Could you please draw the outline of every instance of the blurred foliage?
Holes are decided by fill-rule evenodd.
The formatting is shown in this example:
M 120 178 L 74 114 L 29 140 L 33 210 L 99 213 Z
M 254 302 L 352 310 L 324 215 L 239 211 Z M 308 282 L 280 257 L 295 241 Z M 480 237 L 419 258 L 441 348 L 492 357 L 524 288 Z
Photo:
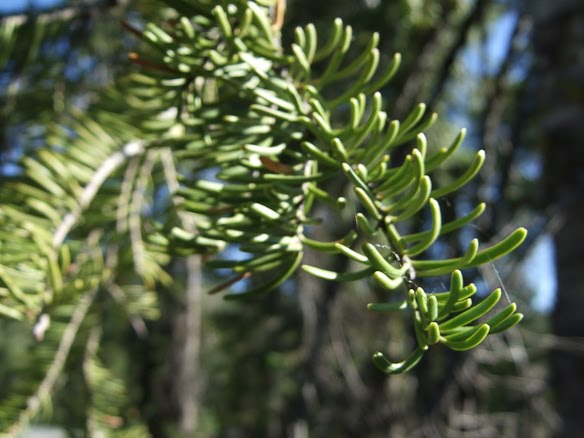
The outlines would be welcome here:
M 39 345 L 12 323 L 1 321 L 20 343 L 4 336 L 2 354 L 10 358 L 0 377 L 11 384 L 2 393 L 2 417 L 7 424 L 21 412 L 34 414 L 38 408 L 20 394 L 38 395 L 43 418 L 95 437 L 100 433 L 143 436 L 147 427 L 153 436 L 182 433 L 179 375 L 181 349 L 171 343 L 184 302 L 180 262 L 161 253 L 161 244 L 182 255 L 242 243 L 240 236 L 216 236 L 220 220 L 210 216 L 203 244 L 192 238 L 192 222 L 167 194 L 179 188 L 197 213 L 238 202 L 200 186 L 200 176 L 216 181 L 205 169 L 229 169 L 248 159 L 258 175 L 274 174 L 278 162 L 298 172 L 299 143 L 287 158 L 271 151 L 261 167 L 239 149 L 241 142 L 268 148 L 309 129 L 299 108 L 283 117 L 280 91 L 268 95 L 246 83 L 279 70 L 260 62 L 233 74 L 234 85 L 222 85 L 221 55 L 237 59 L 241 46 L 233 46 L 210 12 L 215 3 L 172 1 L 73 4 L 70 15 L 56 12 L 14 25 L 3 25 L 3 38 L 16 44 L 3 56 L 1 108 L 4 114 L 4 174 L 23 168 L 7 165 L 24 155 L 33 157 L 50 171 L 29 164 L 27 172 L 40 175 L 24 197 L 15 196 L 14 177 L 5 175 L 2 203 L 9 206 L 2 220 L 29 222 L 51 231 L 30 242 L 37 229 L 5 229 L 1 262 L 24 266 L 8 256 L 18 253 L 39 254 L 24 270 L 25 303 L 2 310 L 8 316 L 23 316 L 30 328 L 45 337 Z M 525 360 L 512 356 L 517 330 L 488 344 L 467 357 L 437 349 L 409 375 L 386 378 L 370 364 L 370 352 L 382 349 L 392 357 L 404 357 L 416 346 L 424 350 L 424 339 L 412 337 L 411 318 L 414 314 L 427 327 L 428 311 L 409 314 L 391 313 L 389 318 L 366 312 L 366 303 L 388 301 L 382 286 L 370 281 L 328 285 L 302 274 L 282 283 L 280 290 L 250 304 L 224 303 L 213 296 L 203 298 L 204 316 L 201 338 L 198 432 L 205 436 L 285 436 L 308 430 L 315 436 L 429 434 L 428 430 L 476 430 L 488 435 L 540 428 L 541 422 L 526 423 L 537 407 L 529 406 L 518 414 L 499 414 L 525 402 L 523 391 L 514 399 L 505 380 L 499 377 L 545 372 L 545 368 L 525 369 Z M 388 67 L 393 51 L 403 52 L 400 73 L 381 90 L 388 119 L 403 119 L 420 100 L 451 113 L 450 97 L 458 90 L 442 77 L 443 70 L 450 75 L 462 48 L 457 42 L 468 18 L 496 8 L 486 2 L 432 1 L 369 2 L 339 1 L 334 4 L 299 1 L 289 2 L 282 39 L 288 59 L 269 46 L 252 55 L 259 59 L 274 53 L 274 64 L 290 69 L 294 83 L 305 85 L 327 73 L 326 64 L 305 67 L 301 54 L 287 52 L 294 41 L 308 59 L 310 54 L 294 26 L 314 22 L 321 43 L 329 38 L 335 15 L 354 26 L 354 38 L 346 62 L 358 60 L 372 30 L 379 32 L 380 65 Z M 353 226 L 356 212 L 317 206 L 315 213 L 328 227 L 305 223 L 312 240 L 335 241 Z M 347 74 L 320 95 L 314 94 L 337 129 L 349 122 L 348 96 L 334 100 L 352 85 Z M 180 15 L 199 16 L 194 28 L 223 42 L 197 48 L 204 56 L 176 49 L 189 45 L 174 33 Z M 431 178 L 442 188 L 462 175 L 478 154 L 467 146 Z M 360 205 L 346 183 L 374 185 L 365 175 L 337 172 L 323 186 L 334 202 L 348 193 L 349 202 Z M 472 191 L 440 197 L 443 224 L 469 212 L 477 202 Z M 433 260 L 448 259 L 464 253 L 471 238 L 465 232 L 438 240 L 427 252 Z M 429 152 L 451 143 L 456 124 L 442 119 L 428 133 Z M 447 289 L 442 278 L 425 280 L 409 278 L 429 291 L 405 303 L 415 309 Z M 327 272 L 354 270 L 364 256 L 335 248 L 332 256 Z M 271 211 L 281 215 L 282 198 L 274 204 L 280 188 L 267 196 L 268 210 L 256 207 L 262 231 L 275 230 Z M 106 162 L 112 164 L 110 177 L 87 204 L 76 202 Z M 504 225 L 519 222 L 507 213 L 494 219 L 490 213 L 479 231 L 483 240 L 490 240 Z M 202 137 L 211 148 L 234 142 L 239 147 L 189 161 L 189 152 Z M 428 212 L 399 229 L 402 236 L 416 236 L 433 223 Z M 360 244 L 380 242 L 364 251 L 391 259 L 388 242 L 362 235 Z M 242 139 L 243 125 L 257 126 L 273 116 L 281 127 L 269 121 L 271 144 L 262 131 Z M 314 124 L 314 107 L 310 111 L 313 143 L 326 152 L 328 131 Z M 206 273 L 207 284 L 231 282 L 224 269 Z M 236 286 L 234 295 L 263 284 L 253 275 Z M 425 138 L 414 135 L 428 126 L 421 123 L 408 138 L 419 150 L 425 148 Z M 305 194 L 306 181 L 290 183 L 281 193 Z M 37 390 L 46 383 L 47 369 L 59 375 L 49 387 L 54 398 Z M 29 205 L 43 185 L 50 192 L 45 205 Z M 384 116 L 362 103 L 363 122 Z M 306 254 L 306 263 L 323 266 L 323 256 Z M 411 149 L 395 151 L 395 164 L 412 154 Z M 448 263 L 436 266 L 443 275 L 459 266 Z M 254 21 L 250 39 L 267 30 Z M 190 80 L 193 69 L 212 85 Z M 479 89 L 475 102 L 479 112 L 486 107 Z M 29 202 L 25 220 L 14 212 Z M 42 331 L 43 315 L 50 315 L 50 327 Z M 302 101 L 309 101 L 305 88 L 298 86 Z M 62 344 L 68 332 L 76 339 L 69 345 Z M 66 249 L 53 252 L 55 239 Z M 288 266 L 293 260 L 284 257 L 279 266 Z M 65 358 L 55 358 L 54 351 L 65 351 Z M 223 256 L 240 258 L 234 249 Z M 18 428 L 30 419 L 21 414 Z M 215 65 L 206 71 L 201 59 Z M 63 228 L 68 213 L 74 222 Z M 260 114 L 246 111 L 251 103 Z M 135 33 L 146 40 L 140 47 Z M 125 16 L 125 32 L 118 21 Z M 144 26 L 153 20 L 161 27 Z

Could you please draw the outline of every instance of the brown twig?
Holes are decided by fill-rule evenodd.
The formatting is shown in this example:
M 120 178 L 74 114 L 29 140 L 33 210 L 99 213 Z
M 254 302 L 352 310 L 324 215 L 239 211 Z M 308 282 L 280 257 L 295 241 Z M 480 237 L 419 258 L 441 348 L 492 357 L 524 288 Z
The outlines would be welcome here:
M 283 25 L 286 7 L 286 0 L 277 0 L 275 7 L 274 17 L 272 25 L 273 30 L 280 31 Z
M 177 70 L 172 69 L 162 64 L 161 64 L 141 58 L 136 52 L 131 52 L 127 55 L 129 59 L 136 64 L 146 68 L 147 69 L 155 70 L 161 72 L 175 74 L 180 74 Z

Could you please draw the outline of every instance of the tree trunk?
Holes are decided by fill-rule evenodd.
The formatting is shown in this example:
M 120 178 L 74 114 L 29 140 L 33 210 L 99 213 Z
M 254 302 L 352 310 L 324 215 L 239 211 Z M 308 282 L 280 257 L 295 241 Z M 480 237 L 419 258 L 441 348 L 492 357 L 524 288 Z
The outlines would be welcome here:
M 584 225 L 584 151 L 582 140 L 584 133 L 584 60 L 582 49 L 584 45 L 584 3 L 579 0 L 550 1 L 535 1 L 530 4 L 534 15 L 533 44 L 536 62 L 534 79 L 536 106 L 539 116 L 535 121 L 544 155 L 546 201 L 552 203 L 563 215 L 564 223 L 555 236 L 557 280 L 557 301 L 552 320 L 554 333 L 561 337 L 584 337 Z M 563 422 L 559 437 L 579 437 L 584 429 L 584 416 L 581 411 L 584 404 L 584 354 L 573 351 L 558 351 L 552 353 L 552 372 L 558 409 Z
M 202 310 L 202 296 L 201 265 L 200 255 L 193 255 L 186 258 L 186 271 L 185 306 L 184 313 L 179 320 L 183 325 L 181 332 L 184 337 L 181 339 L 182 349 L 180 353 L 180 368 L 177 372 L 177 395 L 180 405 L 180 432 L 183 437 L 193 436 L 198 426 L 199 408 L 198 403 L 201 377 L 199 366 L 199 358 L 201 338 Z

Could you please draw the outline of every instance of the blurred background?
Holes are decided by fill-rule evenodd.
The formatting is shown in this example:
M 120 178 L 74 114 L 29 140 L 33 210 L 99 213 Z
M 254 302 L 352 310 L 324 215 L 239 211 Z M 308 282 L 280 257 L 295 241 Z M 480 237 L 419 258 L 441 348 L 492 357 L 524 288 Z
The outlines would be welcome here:
M 466 213 L 483 199 L 489 207 L 474 227 L 454 237 L 441 249 L 442 255 L 457 254 L 466 233 L 493 242 L 519 225 L 529 229 L 528 240 L 512 255 L 473 274 L 481 294 L 501 286 L 526 316 L 521 326 L 499 336 L 493 336 L 475 351 L 464 354 L 435 349 L 410 374 L 387 377 L 374 368 L 369 358 L 378 348 L 397 358 L 407 352 L 412 333 L 398 314 L 393 319 L 366 313 L 365 306 L 371 294 L 366 284 L 331 285 L 300 275 L 292 286 L 253 305 L 229 304 L 214 296 L 199 295 L 196 325 L 185 312 L 184 293 L 163 291 L 160 296 L 160 318 L 148 324 L 148 336 L 140 338 L 128 326 L 112 324 L 104 357 L 130 383 L 128 409 L 139 413 L 152 436 L 313 437 L 580 437 L 584 426 L 584 194 L 584 2 L 578 0 L 353 0 L 288 0 L 283 33 L 283 46 L 290 43 L 294 26 L 313 22 L 324 36 L 337 16 L 353 26 L 356 41 L 366 42 L 371 31 L 379 32 L 384 57 L 402 52 L 402 69 L 384 92 L 389 117 L 403 119 L 418 102 L 425 102 L 441 119 L 427 134 L 431 147 L 447 145 L 462 126 L 469 130 L 464 146 L 441 178 L 464 168 L 478 148 L 487 150 L 487 162 L 476 182 L 453 201 L 452 216 Z M 125 19 L 137 24 L 160 19 L 166 2 L 153 0 L 1 0 L 0 9 L 0 180 L 19 176 L 18 159 L 45 144 L 48 123 L 57 121 L 73 108 L 86 108 L 120 77 L 138 68 L 128 61 L 128 54 L 138 42 L 120 24 Z M 7 398 L 32 345 L 29 328 L 13 322 L 0 321 L 0 407 Z M 81 426 L 86 399 L 73 362 L 44 422 L 74 434 Z M 177 377 L 186 366 L 195 380 L 186 386 Z M 178 269 L 175 278 L 187 288 L 188 269 Z M 327 231 L 335 239 L 344 227 L 341 220 Z M 429 285 L 427 290 L 440 290 L 441 284 Z M 217 281 L 209 273 L 204 281 Z

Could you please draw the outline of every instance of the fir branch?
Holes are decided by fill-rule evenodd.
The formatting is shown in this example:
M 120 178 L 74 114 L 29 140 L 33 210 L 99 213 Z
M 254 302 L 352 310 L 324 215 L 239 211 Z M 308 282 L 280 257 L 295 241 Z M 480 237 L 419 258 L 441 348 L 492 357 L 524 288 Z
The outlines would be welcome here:
M 88 391 L 88 400 L 86 404 L 85 414 L 86 416 L 86 432 L 89 437 L 100 437 L 98 420 L 95 415 L 95 403 L 90 383 L 92 371 L 92 361 L 94 361 L 99 348 L 102 335 L 102 330 L 101 326 L 94 326 L 91 330 L 86 343 L 82 366 L 84 378 Z
M 136 180 L 135 188 L 132 195 L 129 210 L 129 230 L 134 266 L 137 274 L 144 278 L 145 273 L 144 262 L 145 253 L 141 228 L 142 226 L 141 215 L 144 204 L 144 198 L 147 188 L 148 182 L 155 160 L 154 155 L 156 151 L 149 151 L 146 156 Z
M 106 290 L 107 290 L 117 303 L 121 305 L 124 309 L 128 309 L 129 302 L 128 298 L 121 287 L 117 284 L 112 282 L 105 285 Z M 144 320 L 139 314 L 133 313 L 128 312 L 128 316 L 130 323 L 138 337 L 144 340 L 148 334 L 148 329 Z
M 40 409 L 43 402 L 49 398 L 58 379 L 62 372 L 78 332 L 98 292 L 98 288 L 94 288 L 83 295 L 79 300 L 73 312 L 70 320 L 62 336 L 58 347 L 51 364 L 44 378 L 33 395 L 29 397 L 26 403 L 26 408 L 21 412 L 17 421 L 8 428 L 8 432 L 13 435 L 19 434 L 28 423 L 36 416 Z
M 62 221 L 55 231 L 52 243 L 54 248 L 58 248 L 65 240 L 70 231 L 80 219 L 85 209 L 91 204 L 99 189 L 111 174 L 127 159 L 143 153 L 145 149 L 145 142 L 137 140 L 128 143 L 123 146 L 122 150 L 115 153 L 105 160 L 94 174 L 91 180 L 84 189 L 79 200 L 78 206 L 65 215 Z
M 176 194 L 180 187 L 178 181 L 178 175 L 171 149 L 169 148 L 164 148 L 160 150 L 160 158 L 163 168 L 166 186 L 168 187 L 172 202 L 177 211 L 178 216 L 184 229 L 193 233 L 196 231 L 196 225 L 194 217 L 185 212 L 179 207 L 184 198 Z
M 119 234 L 123 234 L 128 228 L 128 219 L 132 193 L 132 188 L 134 184 L 134 180 L 137 174 L 139 166 L 140 158 L 139 156 L 134 156 L 129 161 L 124 173 L 124 177 L 120 186 L 120 194 L 117 199 L 116 214 L 116 232 Z

